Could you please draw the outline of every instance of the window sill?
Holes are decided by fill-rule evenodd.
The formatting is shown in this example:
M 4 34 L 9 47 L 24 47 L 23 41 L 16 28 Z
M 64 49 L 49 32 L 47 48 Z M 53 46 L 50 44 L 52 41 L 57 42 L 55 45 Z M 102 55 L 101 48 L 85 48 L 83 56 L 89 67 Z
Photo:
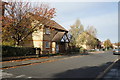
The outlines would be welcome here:
M 44 34 L 47 35 L 51 35 L 49 34 Z
M 47 48 L 45 49 L 49 49 L 51 48 Z

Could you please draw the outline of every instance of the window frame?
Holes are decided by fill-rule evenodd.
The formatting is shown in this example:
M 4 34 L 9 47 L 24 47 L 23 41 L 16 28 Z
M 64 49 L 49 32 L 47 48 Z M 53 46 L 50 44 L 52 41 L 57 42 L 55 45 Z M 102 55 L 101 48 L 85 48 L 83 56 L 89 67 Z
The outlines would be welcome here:
M 50 35 L 48 34 L 52 34 L 50 32 L 50 28 L 45 28 L 45 34 Z
M 50 48 L 50 42 L 46 41 L 45 44 L 45 48 Z

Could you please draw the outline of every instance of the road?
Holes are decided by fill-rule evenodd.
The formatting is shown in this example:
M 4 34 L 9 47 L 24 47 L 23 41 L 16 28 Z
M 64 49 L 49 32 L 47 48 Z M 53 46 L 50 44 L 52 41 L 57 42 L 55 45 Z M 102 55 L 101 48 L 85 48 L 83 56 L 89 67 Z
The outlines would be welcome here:
M 102 72 L 114 61 L 118 58 L 117 56 L 112 54 L 112 52 L 108 51 L 104 53 L 91 53 L 88 55 L 83 56 L 79 56 L 75 57 L 75 56 L 71 58 L 64 59 L 57 61 L 45 63 L 32 65 L 27 66 L 23 66 L 15 68 L 5 69 L 3 71 L 3 78 L 95 78 Z
M 120 58 L 119 60 L 115 62 L 115 64 L 111 67 L 113 68 L 109 68 L 111 69 L 103 76 L 105 80 L 106 79 L 110 78 L 116 80 L 120 80 Z

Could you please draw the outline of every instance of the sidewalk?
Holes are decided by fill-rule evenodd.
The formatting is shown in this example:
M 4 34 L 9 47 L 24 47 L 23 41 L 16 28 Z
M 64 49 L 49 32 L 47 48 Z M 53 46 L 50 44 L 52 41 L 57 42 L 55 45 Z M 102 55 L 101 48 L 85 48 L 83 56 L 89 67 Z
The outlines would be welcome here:
M 103 80 L 120 80 L 120 59 L 114 64 L 116 65 L 112 65 L 114 66 L 105 74 L 103 78 L 105 79 Z
M 28 59 L 18 60 L 14 61 L 16 60 L 8 61 L 1 62 L 2 64 L 2 68 L 7 68 L 17 66 L 27 65 L 35 63 L 40 63 L 54 60 L 64 58 L 66 56 L 52 56 L 54 57 L 50 57 L 36 58 L 32 58 Z
M 17 67 L 25 65 L 28 65 L 40 63 L 51 62 L 63 59 L 66 59 L 74 57 L 78 57 L 85 56 L 90 54 L 99 53 L 103 53 L 103 51 L 99 51 L 95 52 L 92 52 L 94 53 L 90 52 L 86 54 L 87 53 L 82 54 L 78 54 L 64 55 L 53 56 L 47 57 L 33 58 L 26 59 L 18 60 L 6 61 L 0 62 L 2 64 L 2 68 L 0 68 L 0 69 L 4 69 L 8 68 Z
M 20 66 L 33 64 L 42 63 L 56 61 L 62 59 L 66 59 L 72 57 L 79 56 L 79 57 L 84 55 L 79 54 L 76 54 L 74 55 L 63 55 L 55 56 L 45 57 L 35 58 L 25 59 L 21 60 L 17 60 L 7 61 L 2 62 L 1 61 L 3 70 L 5 67 L 5 69 L 8 68 Z

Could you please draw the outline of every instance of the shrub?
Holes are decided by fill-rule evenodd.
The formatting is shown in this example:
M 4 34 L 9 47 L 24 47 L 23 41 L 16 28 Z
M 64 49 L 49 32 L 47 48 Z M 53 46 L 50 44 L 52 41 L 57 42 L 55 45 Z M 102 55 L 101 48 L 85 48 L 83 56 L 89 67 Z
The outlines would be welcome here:
M 9 57 L 22 56 L 31 55 L 35 55 L 35 49 L 34 48 L 26 47 L 16 47 L 6 46 L 2 46 L 2 57 Z
M 69 47 L 71 48 L 67 49 L 67 54 L 72 54 L 79 53 L 80 52 L 80 48 L 78 47 Z

